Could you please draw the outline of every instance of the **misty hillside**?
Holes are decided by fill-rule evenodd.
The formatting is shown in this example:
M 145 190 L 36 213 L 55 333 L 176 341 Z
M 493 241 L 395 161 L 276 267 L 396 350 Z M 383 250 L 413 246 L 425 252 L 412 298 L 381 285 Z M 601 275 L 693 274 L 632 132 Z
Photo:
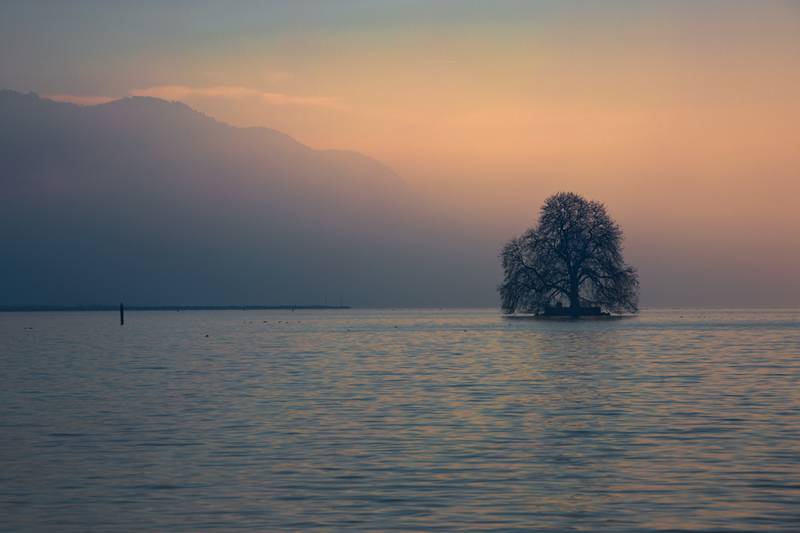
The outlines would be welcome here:
M 399 177 L 381 163 L 354 152 L 314 150 L 277 131 L 265 128 L 236 128 L 216 121 L 180 103 L 137 97 L 86 107 L 43 99 L 34 94 L 0 91 L 0 240 L 3 250 L 0 272 L 0 305 L 109 303 L 123 298 L 132 304 L 320 303 L 325 299 L 358 305 L 434 305 L 440 302 L 472 304 L 458 295 L 468 275 L 450 271 L 449 263 L 462 260 L 456 247 L 448 252 L 445 237 L 431 235 L 425 224 L 426 213 Z

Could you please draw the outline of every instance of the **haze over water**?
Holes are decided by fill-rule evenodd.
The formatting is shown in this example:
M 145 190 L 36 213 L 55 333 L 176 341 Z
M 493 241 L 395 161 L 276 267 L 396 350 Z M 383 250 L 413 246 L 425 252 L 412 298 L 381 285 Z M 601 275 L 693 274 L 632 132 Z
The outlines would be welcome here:
M 393 530 L 651 531 L 656 530 L 795 531 L 800 520 L 800 317 L 797 311 L 699 310 L 644 311 L 639 317 L 609 321 L 558 322 L 503 319 L 496 310 L 356 310 L 285 312 L 131 312 L 123 329 L 113 313 L 1 313 L 0 330 L 0 530 L 6 531 Z

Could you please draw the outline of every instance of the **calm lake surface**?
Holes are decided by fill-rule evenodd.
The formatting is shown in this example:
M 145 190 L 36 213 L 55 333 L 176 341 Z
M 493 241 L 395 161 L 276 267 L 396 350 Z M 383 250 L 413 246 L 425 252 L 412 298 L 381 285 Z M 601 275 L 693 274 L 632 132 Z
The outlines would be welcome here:
M 800 314 L 796 311 L 646 311 L 636 318 L 607 321 L 543 321 L 503 319 L 496 310 L 129 312 L 122 328 L 115 313 L 0 313 L 0 531 L 194 531 L 198 530 L 443 531 L 800 531 Z

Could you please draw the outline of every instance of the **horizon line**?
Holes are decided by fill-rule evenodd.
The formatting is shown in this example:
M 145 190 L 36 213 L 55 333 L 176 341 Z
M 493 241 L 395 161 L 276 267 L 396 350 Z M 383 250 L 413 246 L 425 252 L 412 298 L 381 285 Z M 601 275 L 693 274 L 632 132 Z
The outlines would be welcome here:
M 332 305 L 322 304 L 300 305 L 171 305 L 106 305 L 93 304 L 89 305 L 34 305 L 0 306 L 0 312 L 83 311 L 118 311 L 121 306 L 127 311 L 194 311 L 217 310 L 313 310 L 338 309 L 348 309 L 352 307 L 345 305 Z

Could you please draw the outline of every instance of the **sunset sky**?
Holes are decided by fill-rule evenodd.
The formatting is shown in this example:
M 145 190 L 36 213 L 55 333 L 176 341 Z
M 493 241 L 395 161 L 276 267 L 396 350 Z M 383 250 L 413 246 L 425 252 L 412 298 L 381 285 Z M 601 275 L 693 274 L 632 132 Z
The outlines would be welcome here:
M 628 258 L 642 271 L 643 303 L 698 303 L 691 293 L 699 291 L 713 304 L 791 305 L 800 302 L 800 214 L 800 3 L 767 1 L 577 2 L 368 1 L 235 2 L 4 2 L 0 10 L 0 86 L 54 98 L 88 105 L 135 94 L 182 101 L 219 120 L 240 126 L 267 126 L 284 132 L 312 147 L 356 150 L 385 162 L 442 214 L 443 223 L 461 226 L 480 243 L 499 243 L 531 224 L 544 197 L 560 190 L 572 190 L 604 202 L 626 231 Z

